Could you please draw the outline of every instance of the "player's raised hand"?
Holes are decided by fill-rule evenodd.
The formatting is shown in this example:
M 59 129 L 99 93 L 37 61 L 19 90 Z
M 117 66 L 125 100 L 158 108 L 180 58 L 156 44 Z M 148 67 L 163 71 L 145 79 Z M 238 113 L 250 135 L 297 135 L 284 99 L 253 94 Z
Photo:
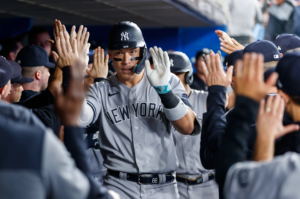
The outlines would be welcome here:
M 78 30 L 76 37 L 77 43 L 77 49 L 79 56 L 79 58 L 86 61 L 87 59 L 87 55 L 89 51 L 90 45 L 88 42 L 90 33 L 88 32 L 86 27 L 83 27 L 83 25 L 81 25 Z
M 269 96 L 267 100 L 267 103 L 265 103 L 265 100 L 261 100 L 257 120 L 257 125 L 256 127 L 258 136 L 264 136 L 269 137 L 274 140 L 287 134 L 291 132 L 299 130 L 299 126 L 295 124 L 292 124 L 284 127 L 282 123 L 284 111 L 284 100 L 279 96 L 281 95 L 277 95 L 275 96 Z
M 221 42 L 226 41 L 230 42 L 228 43 L 233 43 L 230 36 L 225 32 L 220 30 L 216 30 L 215 32 L 219 38 L 219 39 Z
M 109 56 L 107 55 L 105 55 L 104 50 L 99 47 L 95 49 L 94 54 L 94 60 L 92 68 L 87 68 L 87 73 L 92 77 L 95 79 L 96 78 L 106 78 L 108 74 L 108 64 Z
M 235 72 L 235 91 L 237 95 L 242 95 L 250 98 L 258 102 L 265 97 L 271 87 L 275 84 L 279 74 L 275 73 L 271 74 L 267 81 L 265 83 L 263 76 L 264 71 L 263 66 L 264 62 L 264 58 L 262 54 L 250 53 L 252 54 L 246 53 L 243 57 L 243 61 L 238 60 L 235 67 L 236 71 Z
M 169 57 L 167 53 L 168 52 L 163 52 L 161 48 L 157 48 L 156 45 L 154 48 L 150 48 L 150 52 L 153 59 L 154 68 L 152 69 L 148 60 L 146 60 L 145 64 L 147 76 L 150 83 L 156 90 L 159 94 L 163 94 L 166 93 L 171 90 L 169 83 L 171 75 L 170 68 L 170 64 Z
M 77 42 L 74 38 L 71 44 L 70 39 L 68 33 L 65 31 L 59 33 L 59 37 L 56 37 L 56 44 L 58 55 L 57 61 L 57 65 L 61 68 L 72 65 L 76 62 L 78 61 L 79 57 L 77 50 Z
M 228 87 L 230 84 L 232 80 L 232 74 L 233 68 L 231 65 L 228 69 L 225 75 L 225 72 L 224 74 L 223 66 L 221 62 L 219 54 L 214 54 L 214 52 L 211 52 L 210 55 L 206 55 L 206 65 L 205 62 L 201 62 L 201 66 L 203 71 L 204 71 L 204 75 L 206 79 L 206 83 L 208 87 L 215 85 L 219 85 L 221 86 Z
M 237 40 L 232 39 L 233 43 L 226 40 L 227 41 L 223 41 L 219 44 L 221 45 L 220 49 L 225 52 L 225 53 L 230 54 L 235 51 L 239 50 L 243 50 L 245 47 L 236 41 Z

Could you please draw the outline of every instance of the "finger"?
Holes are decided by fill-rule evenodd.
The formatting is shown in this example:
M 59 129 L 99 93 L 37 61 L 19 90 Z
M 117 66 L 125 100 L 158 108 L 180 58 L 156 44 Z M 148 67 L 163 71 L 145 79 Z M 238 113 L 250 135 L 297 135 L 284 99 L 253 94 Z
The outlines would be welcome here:
M 63 32 L 60 32 L 60 36 L 59 39 L 60 37 L 60 42 L 62 51 L 60 51 L 64 54 L 62 55 L 65 55 L 67 54 L 67 50 L 64 36 Z
M 255 69 L 255 74 L 254 74 L 258 81 L 263 82 L 264 82 L 264 56 L 262 54 L 258 54 L 255 66 L 254 65 Z
M 76 38 L 76 27 L 74 24 L 71 29 L 70 35 L 70 39 L 71 41 Z
M 221 72 L 225 71 L 223 69 L 223 65 L 222 65 L 220 56 L 218 53 L 214 55 L 216 56 L 214 57 L 215 59 L 216 69 L 219 71 L 223 71 Z
M 67 31 L 64 31 L 64 36 L 66 45 L 66 49 L 68 52 L 72 52 L 72 46 L 71 46 L 69 37 Z
M 242 78 L 243 76 L 243 61 L 241 60 L 237 60 L 236 64 L 235 62 L 235 68 L 234 66 L 235 70 L 235 76 L 234 74 L 235 80 L 238 79 Z
M 145 63 L 146 73 L 148 77 L 150 76 L 152 71 L 151 66 L 149 60 L 146 60 Z
M 102 47 L 98 47 L 97 56 L 98 61 L 97 59 L 97 61 L 99 65 L 102 64 L 102 50 L 104 50 L 100 48 Z
M 84 39 L 84 44 L 88 43 L 89 38 L 90 34 L 91 33 L 87 32 Z
M 213 52 L 210 53 L 211 64 L 212 72 L 214 72 L 218 71 L 218 69 L 215 57 L 215 53 Z
M 152 57 L 154 68 L 155 69 L 157 65 L 157 57 L 156 53 L 154 49 L 156 48 L 154 47 L 155 48 L 150 48 L 149 50 Z
M 94 51 L 94 57 L 93 55 L 94 58 L 94 62 L 93 60 L 94 65 L 97 65 L 98 63 L 98 54 L 97 53 L 98 49 L 97 47 Z
M 51 43 L 53 45 L 56 43 L 52 40 L 50 39 L 46 40 Z
M 266 111 L 268 114 L 271 110 L 272 112 L 272 106 L 274 97 L 273 96 L 269 96 L 267 100 L 266 107 Z
M 280 96 L 280 100 L 279 104 L 280 102 L 277 114 L 279 118 L 280 122 L 281 121 L 283 120 L 284 110 L 285 106 L 284 99 L 283 100 Z
M 57 37 L 56 40 L 56 48 L 59 56 L 63 56 L 63 52 L 62 48 L 61 41 L 60 37 Z
M 59 35 L 60 29 L 59 28 L 60 24 L 59 26 L 59 22 L 57 19 L 55 23 L 55 27 L 56 37 L 60 36 Z
M 105 59 L 105 66 L 108 67 L 109 56 L 110 55 L 106 54 Z
M 232 82 L 233 68 L 233 66 L 231 66 L 227 69 L 226 73 L 226 77 L 229 82 Z
M 201 61 L 200 64 L 201 64 L 202 72 L 203 72 L 205 77 L 207 78 L 208 74 L 208 70 L 206 65 L 204 61 Z
M 283 131 L 280 135 L 276 136 L 276 139 L 285 135 L 289 133 L 294 132 L 299 130 L 299 125 L 295 124 L 289 124 L 291 125 L 284 126 L 284 127 Z
M 220 45 L 225 48 L 232 51 L 235 51 L 235 46 L 233 46 L 226 41 L 222 42 L 221 41 Z
M 76 38 L 79 43 L 80 41 L 80 40 L 83 28 L 83 24 L 82 26 L 81 24 L 78 30 Z
M 56 64 L 59 57 L 58 54 L 54 51 L 52 51 L 52 54 L 55 61 Z
M 248 78 L 253 79 L 255 79 L 257 76 L 258 68 L 257 63 L 258 65 L 258 55 L 255 53 L 251 53 L 250 63 L 248 69 L 247 67 Z
M 213 72 L 211 61 L 211 56 L 209 55 L 204 56 L 206 57 L 206 66 L 209 73 Z
M 228 54 L 232 54 L 230 53 L 234 52 L 223 47 L 220 47 L 220 49 L 224 52 Z
M 224 40 L 220 37 L 219 36 L 219 41 L 222 42 L 224 42 Z
M 102 48 L 101 50 L 101 54 L 100 52 L 101 58 L 102 59 L 100 60 L 102 65 L 104 62 L 104 56 L 105 58 L 104 54 L 104 50 Z
M 278 78 L 278 73 L 277 72 L 273 72 L 267 80 L 266 79 L 266 84 L 270 87 L 275 85 Z
M 258 113 L 258 118 L 260 117 L 264 117 L 263 116 L 265 112 L 265 108 L 266 110 L 265 105 L 265 101 L 263 98 L 260 102 L 260 105 Z
M 242 70 L 243 74 L 242 72 L 243 77 L 247 77 L 248 75 L 251 62 L 251 54 L 247 53 L 245 53 L 243 57 L 243 72 Z
M 63 31 L 63 28 L 60 20 L 58 20 L 58 26 L 59 32 Z
M 72 49 L 75 55 L 78 55 L 77 46 L 77 41 L 78 40 L 74 39 L 72 41 L 72 48 L 74 49 Z
M 170 62 L 169 57 L 167 52 L 165 51 L 163 54 L 164 58 L 165 66 L 169 71 L 170 69 Z
M 274 98 L 271 109 L 273 115 L 279 116 L 281 116 L 279 115 L 284 113 L 279 113 L 280 111 L 281 98 L 280 95 L 276 95 Z
M 165 65 L 164 60 L 163 52 L 161 48 L 158 48 L 158 50 L 160 61 L 161 61 L 163 66 Z
M 86 26 L 83 30 L 80 40 L 81 43 L 83 43 L 87 33 L 87 29 Z

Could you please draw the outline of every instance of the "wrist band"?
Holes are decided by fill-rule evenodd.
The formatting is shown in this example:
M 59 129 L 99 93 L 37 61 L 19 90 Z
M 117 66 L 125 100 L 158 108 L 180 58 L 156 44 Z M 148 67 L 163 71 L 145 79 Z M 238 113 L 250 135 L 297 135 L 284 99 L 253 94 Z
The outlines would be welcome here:
M 107 78 L 95 78 L 94 81 L 94 83 L 102 81 L 106 79 Z
M 180 119 L 187 113 L 188 109 L 186 105 L 171 91 L 173 90 L 170 90 L 170 91 L 164 94 L 159 94 L 161 101 L 164 106 L 164 111 L 166 116 L 169 121 L 175 121 Z
M 165 94 L 169 92 L 169 90 L 170 92 L 172 88 L 170 84 L 168 83 L 167 85 L 163 86 L 154 86 L 154 88 L 157 92 L 159 94 Z

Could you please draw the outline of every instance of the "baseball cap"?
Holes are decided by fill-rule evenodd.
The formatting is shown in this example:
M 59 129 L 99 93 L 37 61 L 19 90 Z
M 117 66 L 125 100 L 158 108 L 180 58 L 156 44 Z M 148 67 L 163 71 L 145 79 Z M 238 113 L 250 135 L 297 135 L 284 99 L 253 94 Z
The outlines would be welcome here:
M 34 81 L 34 79 L 22 76 L 22 70 L 21 66 L 17 63 L 13 61 L 9 60 L 8 61 L 11 67 L 12 73 L 11 77 L 11 81 L 12 85 L 14 83 L 29 83 Z
M 0 88 L 1 88 L 7 84 L 11 78 L 12 73 L 11 68 L 9 63 L 4 57 L 0 56 Z
M 292 53 L 287 53 L 278 63 L 276 70 L 279 76 L 276 84 L 277 88 L 281 90 L 285 93 L 292 96 L 300 96 L 300 77 L 299 79 L 300 71 L 300 52 L 290 52 Z
M 20 50 L 17 56 L 16 61 L 22 67 L 33 67 L 44 66 L 50 68 L 55 68 L 55 64 L 49 62 L 49 58 L 47 53 L 45 49 L 39 46 L 34 45 L 30 45 L 25 47 Z
M 237 60 L 241 59 L 242 61 L 243 55 L 243 50 L 238 50 L 231 53 L 231 54 L 227 56 L 227 60 L 226 60 L 228 64 L 227 63 L 228 68 L 230 66 L 234 66 Z
M 264 55 L 264 62 L 279 61 L 281 57 L 280 58 L 280 53 L 275 44 L 269 41 L 265 40 L 258 40 L 246 46 L 244 50 L 243 49 L 243 54 L 246 53 L 252 53 L 252 52 L 256 53 L 260 53 Z
M 300 48 L 300 38 L 294 34 L 286 34 L 286 33 L 278 36 L 273 43 L 277 46 L 278 50 L 283 54 L 284 54 L 289 50 L 295 49 L 296 48 Z

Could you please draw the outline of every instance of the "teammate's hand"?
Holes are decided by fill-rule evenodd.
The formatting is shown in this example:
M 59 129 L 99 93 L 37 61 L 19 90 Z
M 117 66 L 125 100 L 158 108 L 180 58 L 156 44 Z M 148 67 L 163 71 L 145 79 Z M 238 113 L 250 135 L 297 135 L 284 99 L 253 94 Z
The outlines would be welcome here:
M 171 75 L 170 68 L 170 64 L 169 57 L 167 53 L 168 52 L 163 52 L 161 48 L 157 48 L 156 45 L 154 48 L 150 48 L 150 52 L 153 59 L 154 68 L 152 70 L 150 64 L 150 63 L 147 59 L 145 63 L 145 64 L 147 76 L 150 83 L 157 91 L 160 94 L 166 93 L 171 90 L 169 83 Z
M 245 47 L 239 43 L 234 39 L 231 39 L 233 42 L 234 43 L 226 41 L 221 42 L 221 44 L 219 45 L 221 45 L 220 49 L 225 52 L 225 53 L 230 54 L 235 51 L 238 50 L 243 50 Z
M 87 88 L 84 87 L 83 81 L 82 68 L 85 67 L 85 63 L 82 60 L 78 59 L 70 65 L 70 80 L 69 85 L 65 94 L 63 95 L 62 91 L 58 91 L 59 89 L 56 90 L 55 97 L 55 109 L 62 123 L 62 125 L 67 126 L 78 126 L 78 123 L 77 123 L 80 112 L 81 112 L 82 104 L 84 100 L 87 89 Z
M 229 41 L 227 42 L 232 43 L 231 38 L 232 37 L 228 37 L 230 36 L 225 32 L 220 30 L 216 30 L 215 32 L 219 38 L 219 39 L 221 42 L 225 41 Z
M 276 95 L 275 97 L 271 96 L 268 97 L 267 103 L 265 103 L 265 100 L 261 100 L 257 119 L 257 123 L 256 127 L 257 131 L 257 136 L 263 136 L 267 138 L 267 139 L 271 139 L 274 140 L 287 134 L 291 132 L 299 130 L 299 126 L 295 124 L 292 124 L 284 127 L 282 123 L 284 111 L 284 101 L 285 100 L 281 99 L 280 95 Z
M 215 85 L 218 85 L 223 86 L 227 88 L 230 84 L 232 80 L 232 74 L 233 68 L 231 65 L 228 69 L 225 75 L 225 72 L 224 74 L 223 66 L 221 62 L 219 54 L 214 54 L 214 52 L 211 52 L 210 55 L 206 55 L 206 65 L 205 62 L 201 62 L 202 71 L 204 72 L 204 75 L 206 79 L 206 83 L 208 87 Z
M 76 37 L 77 43 L 77 49 L 79 56 L 79 58 L 86 61 L 88 58 L 87 54 L 88 54 L 90 46 L 90 44 L 88 42 L 90 33 L 88 32 L 86 26 L 84 29 L 82 25 L 81 25 L 78 30 Z
M 108 74 L 108 62 L 109 58 L 107 54 L 105 57 L 104 50 L 100 48 L 102 47 L 98 47 L 94 52 L 94 60 L 92 68 L 87 68 L 87 70 L 86 70 L 89 75 L 95 79 L 96 78 L 106 78 Z
M 275 73 L 271 74 L 265 84 L 263 76 L 264 72 L 263 66 L 264 62 L 264 58 L 262 54 L 250 53 L 252 54 L 246 53 L 243 57 L 243 61 L 238 60 L 235 67 L 236 71 L 235 72 L 235 89 L 236 95 L 240 95 L 248 97 L 258 102 L 265 97 L 271 87 L 275 84 L 279 74 Z
M 56 37 L 56 45 L 58 53 L 58 55 L 54 55 L 57 53 L 53 52 L 54 57 L 56 60 L 57 65 L 61 68 L 65 67 L 66 66 L 74 65 L 74 63 L 78 61 L 79 57 L 77 50 L 77 43 L 76 39 L 73 39 L 72 43 L 70 43 L 69 35 L 66 30 L 65 32 L 60 32 L 60 33 L 59 37 Z

